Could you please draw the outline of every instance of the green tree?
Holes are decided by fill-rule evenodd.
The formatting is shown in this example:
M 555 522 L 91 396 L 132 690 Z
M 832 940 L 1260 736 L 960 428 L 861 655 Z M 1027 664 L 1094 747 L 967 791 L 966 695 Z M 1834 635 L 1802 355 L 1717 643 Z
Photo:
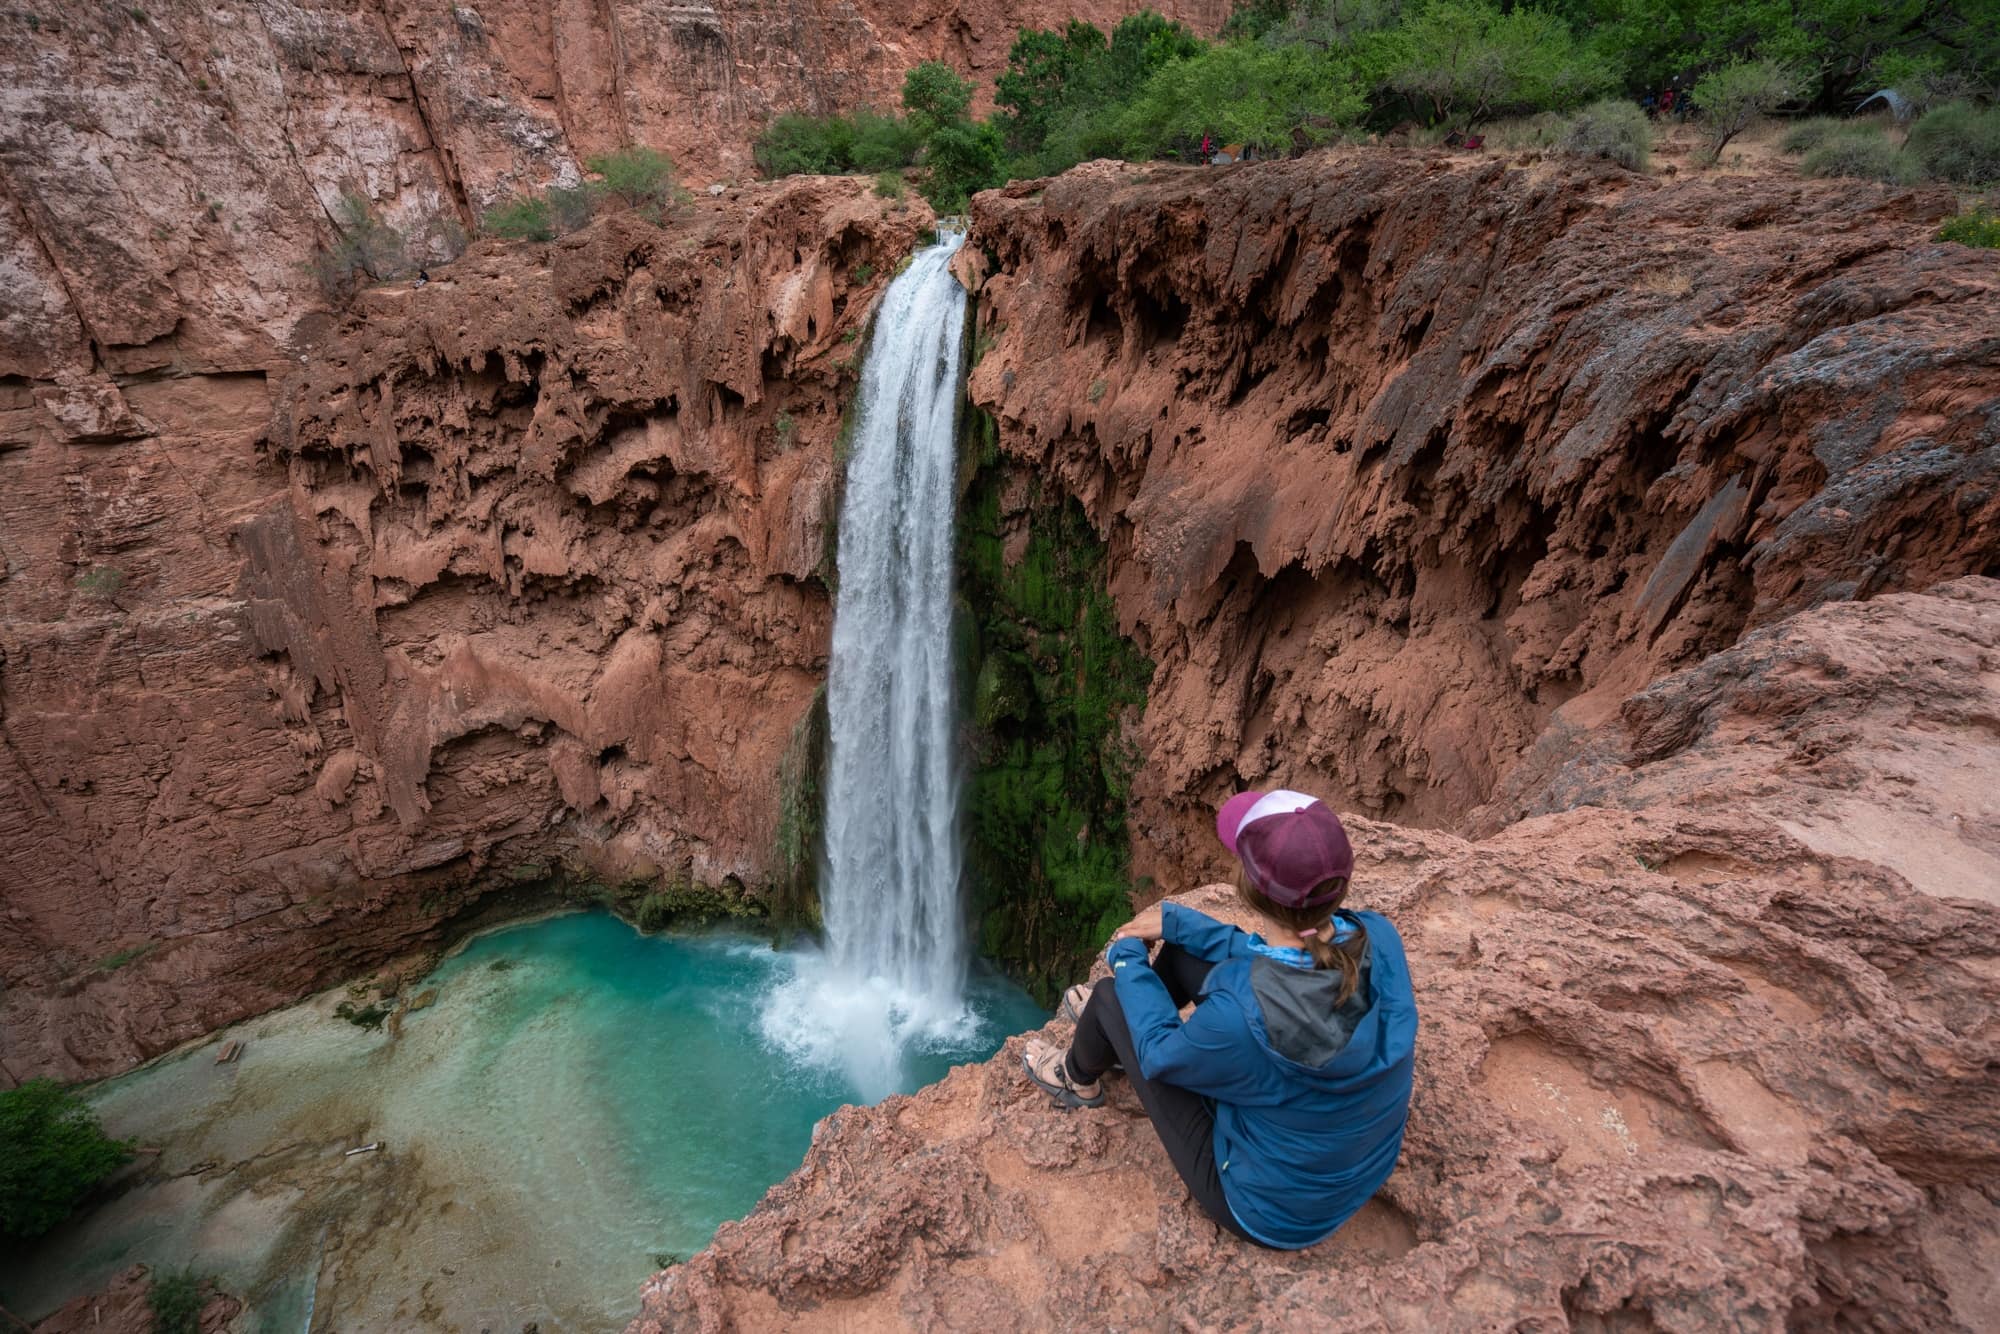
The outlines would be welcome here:
M 89 1190 L 131 1157 L 129 1144 L 106 1137 L 94 1113 L 79 1097 L 51 1080 L 37 1079 L 0 1093 L 0 1234 L 22 1240 L 42 1235 L 66 1218 Z
M 1411 16 L 1388 38 L 1388 84 L 1427 111 L 1430 121 L 1466 133 L 1496 116 L 1559 109 L 1575 104 L 1604 89 L 1609 79 L 1560 17 L 1545 11 L 1519 7 L 1505 12 L 1487 0 L 1433 0 Z
M 1993 21 L 1992 0 L 1543 0 L 1570 22 L 1630 93 L 1656 91 L 1676 80 L 1683 88 L 1699 76 L 1736 61 L 1772 60 L 1792 70 L 1799 82 L 1795 98 L 1821 113 L 1847 113 L 1864 95 L 1888 86 L 1914 97 L 1920 109 L 2000 82 L 2000 24 Z
M 1727 143 L 1764 115 L 1799 97 L 1804 81 L 1796 70 L 1770 59 L 1733 61 L 1702 77 L 1693 87 L 1694 104 L 1707 132 L 1707 155 L 1710 161 L 1718 160 Z
M 1010 147 L 1030 154 L 1043 146 L 1054 120 L 1075 102 L 1092 99 L 1093 87 L 1107 51 L 1105 35 L 1092 24 L 1072 19 L 1063 32 L 1021 28 L 1010 51 L 1007 69 L 996 80 L 995 104 L 1003 110 L 1003 128 Z
M 1125 146 L 1130 155 L 1150 158 L 1168 149 L 1190 147 L 1208 134 L 1220 143 L 1242 143 L 1264 152 L 1285 152 L 1303 144 L 1322 141 L 1359 117 L 1365 105 L 1343 64 L 1303 47 L 1239 42 L 1212 47 L 1191 58 L 1168 63 L 1154 73 L 1124 118 Z
M 948 65 L 939 61 L 928 61 L 915 66 L 906 76 L 902 96 L 904 108 L 911 121 L 927 139 L 938 128 L 954 124 L 965 119 L 973 95 L 973 86 Z
M 962 121 L 941 126 L 928 137 L 925 162 L 929 170 L 922 190 L 933 207 L 941 213 L 963 212 L 972 193 L 1002 185 L 1007 177 L 1003 167 L 1002 144 L 999 131 L 991 122 L 975 125 Z

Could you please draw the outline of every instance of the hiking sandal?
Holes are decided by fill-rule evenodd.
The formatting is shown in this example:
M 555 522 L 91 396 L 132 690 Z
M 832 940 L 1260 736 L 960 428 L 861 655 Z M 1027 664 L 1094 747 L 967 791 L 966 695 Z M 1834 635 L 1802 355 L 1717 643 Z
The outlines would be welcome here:
M 1057 1104 L 1066 1108 L 1094 1108 L 1103 1104 L 1104 1096 L 1100 1081 L 1080 1085 L 1067 1074 L 1065 1049 L 1038 1039 L 1029 1039 L 1025 1046 L 1022 1061 L 1024 1071 L 1030 1080 L 1048 1093 Z
M 1085 1007 L 1094 989 L 1094 984 L 1089 982 L 1081 982 L 1071 986 L 1064 991 L 1059 1009 L 1059 1013 L 1062 1018 L 1073 1023 L 1079 1022 Z

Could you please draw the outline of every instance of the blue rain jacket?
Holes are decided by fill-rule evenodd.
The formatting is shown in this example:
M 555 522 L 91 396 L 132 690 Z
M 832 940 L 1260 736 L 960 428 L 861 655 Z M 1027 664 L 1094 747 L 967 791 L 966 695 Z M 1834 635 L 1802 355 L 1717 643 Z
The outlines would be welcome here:
M 1244 1231 L 1270 1246 L 1295 1250 L 1325 1239 L 1365 1204 L 1388 1178 L 1400 1153 L 1411 1090 L 1417 1013 L 1403 944 L 1389 919 L 1372 912 L 1340 913 L 1343 937 L 1358 921 L 1368 932 L 1360 986 L 1344 1005 L 1334 1006 L 1340 973 L 1313 969 L 1304 951 L 1273 948 L 1258 937 L 1171 902 L 1162 907 L 1163 939 L 1217 965 L 1205 978 L 1201 1000 L 1184 1023 L 1139 940 L 1116 941 L 1107 954 L 1143 1075 L 1200 1093 L 1215 1103 L 1214 1151 L 1226 1199 Z

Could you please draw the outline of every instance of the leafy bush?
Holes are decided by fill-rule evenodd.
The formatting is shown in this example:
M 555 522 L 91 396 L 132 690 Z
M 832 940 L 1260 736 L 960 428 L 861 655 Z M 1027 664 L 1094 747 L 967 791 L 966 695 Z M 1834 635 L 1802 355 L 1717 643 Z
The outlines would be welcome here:
M 848 118 L 853 131 L 849 170 L 868 172 L 904 167 L 914 164 L 922 151 L 923 135 L 909 120 L 862 109 Z
M 1906 146 L 1931 176 L 1965 185 L 1980 185 L 2000 181 L 2000 105 L 1982 108 L 1966 100 L 1944 105 L 1923 115 L 1912 126 Z
M 1787 130 L 1780 143 L 1781 152 L 1790 155 L 1801 155 L 1819 147 L 1828 137 L 1871 129 L 1880 134 L 1880 127 L 1876 122 L 1867 120 L 1852 120 L 1829 116 L 1813 116 L 1798 121 Z
M 89 1190 L 130 1158 L 130 1145 L 107 1137 L 94 1113 L 81 1098 L 49 1079 L 36 1079 L 0 1093 L 0 1235 L 21 1239 L 41 1236 L 66 1218 Z
M 2000 215 L 1985 206 L 1979 206 L 1946 221 L 1940 228 L 1937 239 L 1976 247 L 2000 249 Z
M 544 242 L 553 240 L 557 233 L 552 209 L 548 199 L 538 196 L 524 196 L 488 210 L 482 220 L 482 230 L 504 239 Z
M 321 244 L 308 264 L 328 300 L 344 304 L 366 283 L 383 281 L 408 270 L 407 249 L 404 234 L 378 217 L 371 202 L 365 195 L 348 191 L 332 211 L 335 234 L 332 240 Z
M 1921 170 L 1911 156 L 1900 150 L 1880 131 L 1846 130 L 1824 138 L 1804 156 L 1800 166 L 1803 173 L 1813 177 L 1858 177 L 1897 184 L 1908 184 L 1921 179 Z
M 598 192 L 587 183 L 569 187 L 552 187 L 544 195 L 549 223 L 555 233 L 564 234 L 578 230 L 589 223 L 595 213 L 598 201 Z
M 853 149 L 853 125 L 843 116 L 816 117 L 799 113 L 783 113 L 768 122 L 753 144 L 753 155 L 761 172 L 770 179 L 795 174 L 840 174 L 851 165 Z
M 1775 60 L 1738 60 L 1718 68 L 1700 79 L 1691 90 L 1695 106 L 1707 129 L 1706 157 L 1715 162 L 1729 142 L 1764 115 L 1799 97 L 1806 80 L 1796 70 Z
M 889 170 L 880 173 L 876 176 L 873 193 L 878 197 L 901 200 L 905 195 L 905 183 L 901 172 Z
M 629 207 L 657 207 L 673 200 L 675 181 L 675 164 L 665 155 L 649 147 L 631 146 L 589 159 L 586 164 L 589 170 L 602 178 L 600 191 Z
M 921 152 L 923 137 L 909 121 L 865 109 L 849 115 L 811 116 L 798 113 L 784 113 L 767 124 L 752 147 L 759 169 L 770 179 L 795 174 L 843 174 L 855 171 L 880 172 L 913 164 Z
M 149 1304 L 153 1315 L 152 1334 L 199 1334 L 201 1311 L 206 1304 L 208 1279 L 184 1269 L 180 1274 L 154 1278 L 149 1294 Z
M 1643 110 L 1629 101 L 1604 100 L 1589 105 L 1576 113 L 1563 140 L 1563 149 L 1577 154 L 1608 159 L 1635 171 L 1643 171 L 1647 165 L 1652 141 L 1652 128 Z

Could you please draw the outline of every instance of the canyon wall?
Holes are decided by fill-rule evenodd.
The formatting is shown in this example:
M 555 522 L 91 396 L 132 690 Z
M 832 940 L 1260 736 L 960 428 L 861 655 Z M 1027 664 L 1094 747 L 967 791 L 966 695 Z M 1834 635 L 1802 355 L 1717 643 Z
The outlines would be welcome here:
M 1516 807 L 1479 811 L 1540 737 L 1539 767 L 1636 688 L 1801 607 L 2000 570 L 2000 280 L 1986 254 L 1930 237 L 1951 196 L 1862 185 L 1722 177 L 1674 183 L 1561 160 L 1504 161 L 1363 151 L 1223 171 L 1102 164 L 977 198 L 973 242 L 987 252 L 973 402 L 997 418 L 1002 451 L 1080 500 L 1111 547 L 1113 593 L 1126 629 L 1157 666 L 1143 720 L 1133 814 L 1135 865 L 1169 887 L 1225 872 L 1206 813 L 1243 786 L 1299 786 L 1381 819 L 1492 830 Z
M 109 372 L 200 371 L 266 361 L 288 346 L 293 326 L 319 305 L 304 267 L 347 193 L 364 195 L 426 255 L 437 257 L 494 202 L 554 183 L 575 183 L 583 160 L 626 144 L 645 144 L 670 153 L 691 185 L 754 177 L 750 141 L 774 113 L 898 106 L 903 75 L 923 59 L 944 59 L 976 79 L 986 97 L 1019 25 L 1057 25 L 1073 15 L 1109 26 L 1139 5 L 1118 0 L 1022 0 L 988 9 L 925 2 L 691 5 L 660 0 L 482 0 L 481 4 L 422 0 L 242 0 L 124 4 L 26 0 L 0 13 L 0 267 L 11 296 L 0 316 L 0 341 L 11 353 L 0 374 L 89 374 L 95 353 Z M 1228 14 L 1220 0 L 1158 6 L 1210 33 Z
M 871 302 L 931 218 L 922 204 L 877 200 L 862 181 L 801 179 L 700 200 L 656 227 L 627 213 L 549 248 L 483 244 L 428 286 L 374 288 L 290 371 L 125 376 L 87 389 L 10 385 L 0 477 L 0 849 L 6 850 L 0 1032 L 9 1074 L 99 1075 L 428 943 L 489 890 L 556 875 L 762 887 L 773 875 L 780 761 L 823 676 L 831 606 L 821 570 L 832 513 L 833 447 Z
M 1971 577 L 1924 592 L 1828 605 L 1785 619 L 1639 693 L 1595 733 L 1595 803 L 1523 821 L 1484 841 L 1353 817 L 1357 902 L 1395 920 L 1408 948 L 1420 1011 L 1414 1095 L 1401 1162 L 1381 1192 L 1331 1239 L 1302 1252 L 1265 1251 L 1222 1232 L 1187 1195 L 1127 1082 L 1111 1074 L 1103 1109 L 1064 1112 L 1019 1072 L 1022 1040 L 918 1093 L 824 1121 L 802 1167 L 701 1253 L 650 1281 L 632 1334 L 769 1329 L 1588 1331 L 1991 1330 L 2000 1284 L 2000 909 L 1948 894 L 2000 855 L 2000 581 Z M 1828 848 L 1794 828 L 1852 805 L 1877 811 L 1869 847 Z M 1239 911 L 1226 885 L 1181 896 L 1223 918 Z M 1890 841 L 1930 846 L 1917 866 L 1883 854 Z M 1043 1035 L 1066 1043 L 1070 1025 L 1056 1019 Z
M 1989 1329 L 2000 1288 L 2000 580 L 2000 415 L 2000 279 L 1988 255 L 1931 240 L 1948 195 L 1737 178 L 1668 182 L 1573 163 L 1358 152 L 1218 171 L 1100 164 L 977 198 L 964 275 L 981 296 L 971 388 L 1024 492 L 1076 498 L 1104 538 L 1119 619 L 1156 668 L 1133 729 L 1132 858 L 1168 892 L 1224 917 L 1238 912 L 1226 887 L 1187 888 L 1231 869 L 1213 838 L 1212 804 L 1242 786 L 1302 786 L 1356 812 L 1356 904 L 1388 913 L 1408 943 L 1423 1022 L 1404 1158 L 1382 1193 L 1334 1238 L 1301 1254 L 1264 1251 L 1229 1239 L 1190 1200 L 1121 1079 L 1103 1110 L 1063 1113 L 1019 1074 L 1020 1042 L 916 1095 L 831 1117 L 799 1170 L 696 1257 L 655 1277 L 633 1332 L 774 1328 L 1677 1329 Z

